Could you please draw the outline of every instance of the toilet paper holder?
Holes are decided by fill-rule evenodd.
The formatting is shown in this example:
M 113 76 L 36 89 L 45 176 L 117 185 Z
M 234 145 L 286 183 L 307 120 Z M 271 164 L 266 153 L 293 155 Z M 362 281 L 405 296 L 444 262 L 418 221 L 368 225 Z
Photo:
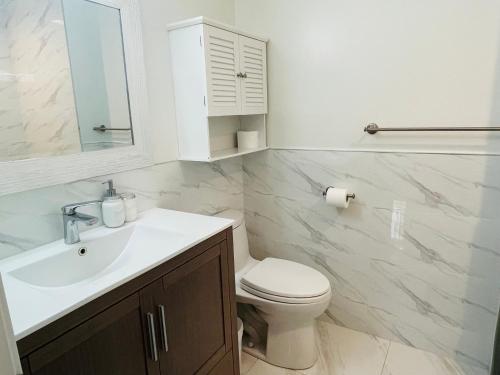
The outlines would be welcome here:
M 354 193 L 351 193 L 347 194 L 347 199 L 355 199 L 356 195 Z M 322 193 L 323 197 L 326 197 L 327 193 L 330 188 L 335 188 L 332 186 L 328 186 L 330 187 L 327 187 L 325 191 Z

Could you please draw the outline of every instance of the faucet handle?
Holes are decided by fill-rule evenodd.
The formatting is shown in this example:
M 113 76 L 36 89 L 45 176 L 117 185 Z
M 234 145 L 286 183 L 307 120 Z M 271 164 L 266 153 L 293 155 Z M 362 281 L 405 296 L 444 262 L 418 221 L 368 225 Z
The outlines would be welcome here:
M 64 215 L 75 215 L 78 208 L 93 205 L 100 204 L 103 202 L 100 200 L 92 200 L 94 201 L 90 201 L 79 203 L 69 204 L 62 207 L 63 216 Z

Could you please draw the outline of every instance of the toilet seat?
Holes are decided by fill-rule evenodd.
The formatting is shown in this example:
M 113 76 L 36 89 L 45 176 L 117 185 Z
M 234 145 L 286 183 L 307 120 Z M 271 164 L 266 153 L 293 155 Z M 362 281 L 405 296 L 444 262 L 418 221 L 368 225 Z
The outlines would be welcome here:
M 251 294 L 272 301 L 293 304 L 308 304 L 320 302 L 325 298 L 325 296 L 329 298 L 330 284 L 327 278 L 315 269 L 295 262 L 273 258 L 266 258 L 253 267 L 241 277 L 240 284 L 241 288 Z
M 247 292 L 254 296 L 259 297 L 262 299 L 274 302 L 282 303 L 287 304 L 303 304 L 303 305 L 323 302 L 323 300 L 331 298 L 328 292 L 323 295 L 315 297 L 301 298 L 290 298 L 284 297 L 268 294 L 262 292 L 251 288 L 244 285 L 240 285 L 242 289 Z

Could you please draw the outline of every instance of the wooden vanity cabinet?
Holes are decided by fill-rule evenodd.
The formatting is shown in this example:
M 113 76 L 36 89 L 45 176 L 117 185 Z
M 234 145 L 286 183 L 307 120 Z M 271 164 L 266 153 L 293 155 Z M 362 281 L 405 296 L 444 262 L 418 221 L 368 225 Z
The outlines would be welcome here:
M 18 342 L 25 374 L 38 375 L 187 375 L 193 374 L 222 375 L 239 375 L 239 369 L 234 281 L 234 268 L 232 246 L 232 231 L 226 230 L 176 257 L 151 271 L 88 304 Z
M 146 354 L 143 338 L 146 334 L 142 324 L 142 313 L 138 295 L 134 294 L 74 329 L 68 332 L 34 352 L 27 357 L 32 375 L 44 375 L 73 374 L 78 375 L 103 374 L 147 375 L 148 362 L 151 362 Z

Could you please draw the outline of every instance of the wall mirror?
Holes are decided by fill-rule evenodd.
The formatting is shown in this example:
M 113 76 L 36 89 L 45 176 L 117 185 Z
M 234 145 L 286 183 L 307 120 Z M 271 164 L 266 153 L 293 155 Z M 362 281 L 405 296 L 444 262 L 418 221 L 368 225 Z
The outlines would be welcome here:
M 0 174 L 0 195 L 140 167 L 151 164 L 151 157 L 147 150 L 147 108 L 142 47 L 138 6 L 135 0 L 0 0 Z

